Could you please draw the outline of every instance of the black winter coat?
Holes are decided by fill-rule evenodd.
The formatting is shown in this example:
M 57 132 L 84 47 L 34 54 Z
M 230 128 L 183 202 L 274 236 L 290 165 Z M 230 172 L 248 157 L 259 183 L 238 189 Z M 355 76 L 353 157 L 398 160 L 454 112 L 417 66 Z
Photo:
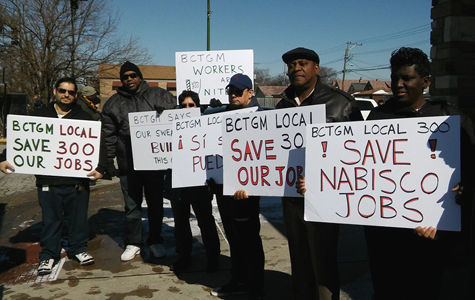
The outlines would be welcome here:
M 325 104 L 326 108 L 326 122 L 333 122 L 356 121 L 363 120 L 360 110 L 353 98 L 348 94 L 338 89 L 329 86 L 320 82 L 320 78 L 318 80 L 313 93 L 300 104 L 301 106 L 321 104 Z M 289 86 L 282 95 L 283 97 L 281 101 L 276 105 L 276 109 L 295 107 L 299 106 L 295 100 L 295 92 L 293 87 Z
M 117 157 L 120 175 L 124 175 L 133 170 L 133 164 L 128 113 L 135 112 L 156 111 L 160 113 L 166 109 L 172 109 L 176 107 L 176 98 L 164 89 L 156 87 L 149 87 L 147 83 L 143 81 L 140 87 L 140 92 L 133 94 L 123 88 L 119 88 L 116 94 L 110 97 L 103 107 L 102 112 L 102 134 L 105 141 L 107 156 L 110 159 Z

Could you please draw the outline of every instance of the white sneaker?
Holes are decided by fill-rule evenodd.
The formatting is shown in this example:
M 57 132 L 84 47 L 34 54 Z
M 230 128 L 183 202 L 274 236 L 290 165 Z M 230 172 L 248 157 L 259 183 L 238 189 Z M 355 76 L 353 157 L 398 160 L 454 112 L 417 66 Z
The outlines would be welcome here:
M 37 271 L 38 272 L 38 276 L 42 276 L 50 274 L 52 271 L 52 270 L 54 263 L 54 259 L 50 258 L 52 259 L 47 259 L 40 261 Z
M 157 258 L 162 258 L 166 256 L 166 251 L 165 247 L 161 244 L 152 244 L 154 245 L 150 245 L 150 250 L 153 256 Z
M 82 253 L 77 254 L 74 256 L 76 260 L 81 264 L 79 265 L 90 265 L 94 264 L 94 259 L 91 255 L 86 252 L 82 252 Z
M 125 250 L 124 251 L 121 256 L 121 261 L 127 261 L 131 260 L 138 254 L 140 254 L 140 247 L 138 247 L 134 245 L 127 245 Z

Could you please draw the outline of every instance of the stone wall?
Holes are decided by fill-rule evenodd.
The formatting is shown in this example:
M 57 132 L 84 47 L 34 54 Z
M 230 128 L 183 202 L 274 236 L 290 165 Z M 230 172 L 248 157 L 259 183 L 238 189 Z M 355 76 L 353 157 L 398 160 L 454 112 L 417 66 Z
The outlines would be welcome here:
M 475 0 L 433 0 L 431 14 L 432 22 L 431 43 L 432 45 L 430 54 L 432 62 L 432 84 L 430 90 L 430 94 L 436 98 L 443 98 L 458 106 L 473 116 L 475 115 Z

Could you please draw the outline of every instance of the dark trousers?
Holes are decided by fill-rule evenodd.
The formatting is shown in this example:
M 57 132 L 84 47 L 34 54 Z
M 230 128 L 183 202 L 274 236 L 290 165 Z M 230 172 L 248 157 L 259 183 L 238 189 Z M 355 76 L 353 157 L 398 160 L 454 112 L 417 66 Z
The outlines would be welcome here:
M 141 207 L 144 193 L 148 209 L 149 236 L 146 242 L 150 245 L 164 242 L 161 236 L 161 231 L 164 212 L 163 209 L 163 197 L 164 175 L 163 171 L 131 171 L 126 175 L 119 177 L 125 204 L 126 230 L 125 235 L 125 244 L 140 246 L 142 243 L 142 211 Z
M 440 280 L 443 272 L 444 264 L 443 259 L 448 254 L 443 251 L 443 244 L 438 240 L 432 240 L 419 237 L 410 229 L 377 227 L 365 226 L 365 232 L 368 249 L 369 260 L 374 292 L 373 299 L 377 300 L 382 299 L 415 299 L 438 299 Z
M 205 186 L 183 188 L 180 192 L 180 196 L 172 200 L 171 203 L 174 216 L 175 228 L 176 251 L 179 256 L 184 257 L 191 256 L 192 248 L 192 234 L 189 220 L 190 216 L 190 205 L 192 206 L 199 226 L 208 258 L 214 258 L 218 256 L 220 252 L 220 248 L 219 239 L 214 218 L 212 214 L 212 195 Z
M 337 257 L 338 237 L 339 228 L 337 224 L 312 222 L 308 222 L 304 220 L 304 198 L 283 198 L 282 202 L 283 210 L 283 214 L 288 241 L 291 261 L 291 280 L 294 299 L 298 300 L 315 299 L 339 299 L 339 281 Z
M 62 185 L 60 186 L 38 187 L 38 198 L 42 211 L 42 227 L 40 243 L 42 249 L 39 255 L 40 261 L 52 258 L 56 260 L 60 260 L 62 229 L 64 225 L 64 216 L 68 216 L 67 236 L 69 243 L 68 255 L 71 257 L 87 250 L 87 243 L 89 235 L 88 222 L 89 186 Z
M 259 204 L 259 197 L 252 197 L 242 200 L 235 200 L 229 196 L 223 196 L 222 192 L 218 192 L 217 197 L 218 208 L 221 216 L 222 222 L 230 248 L 232 281 L 243 283 L 247 285 L 250 295 L 262 295 L 264 287 L 264 252 L 260 235 Z

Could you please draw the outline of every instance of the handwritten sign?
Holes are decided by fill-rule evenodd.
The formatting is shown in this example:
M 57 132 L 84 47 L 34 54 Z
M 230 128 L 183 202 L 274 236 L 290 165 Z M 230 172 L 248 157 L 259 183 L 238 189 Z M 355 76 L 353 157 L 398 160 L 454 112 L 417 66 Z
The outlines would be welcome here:
M 460 229 L 460 208 L 455 202 L 455 194 L 449 190 L 460 181 L 460 118 L 456 116 L 433 117 L 323 124 L 315 124 L 307 128 L 305 219 L 311 221 L 411 228 L 419 226 L 436 226 L 440 229 L 456 231 Z
M 254 67 L 253 50 L 221 50 L 219 51 L 204 51 L 176 52 L 175 56 L 176 68 L 176 77 L 177 91 L 191 90 L 199 94 L 201 104 L 209 104 L 212 98 L 217 98 L 223 103 L 229 103 L 225 88 L 234 74 L 241 73 L 248 75 L 251 79 L 254 78 Z
M 306 126 L 315 123 L 325 121 L 325 105 L 313 105 L 303 107 L 266 111 L 247 116 L 237 115 L 227 116 L 223 123 L 223 145 L 224 185 L 223 194 L 232 195 L 236 190 L 243 189 L 247 191 L 248 195 L 275 196 L 289 196 L 302 197 L 296 190 L 295 184 L 298 176 L 303 175 L 305 152 L 305 134 Z
M 257 110 L 257 107 L 234 110 L 180 121 L 175 121 L 174 126 L 173 145 L 174 151 L 172 152 L 174 164 L 172 171 L 172 184 L 173 188 L 206 185 L 206 180 L 212 178 L 216 183 L 221 184 L 223 180 L 222 170 L 223 166 L 222 145 L 222 120 L 226 115 L 235 114 L 248 114 Z
M 174 120 L 182 120 L 194 117 L 200 116 L 200 108 L 191 108 L 189 109 L 180 109 L 166 110 L 159 114 L 155 111 L 129 113 L 129 122 L 134 170 L 162 170 L 172 168 L 172 146 L 173 124 Z
M 7 115 L 7 159 L 15 168 L 15 173 L 77 177 L 87 177 L 86 175 L 97 167 L 99 156 L 101 123 L 97 121 L 91 121 L 49 118 L 14 115 Z

